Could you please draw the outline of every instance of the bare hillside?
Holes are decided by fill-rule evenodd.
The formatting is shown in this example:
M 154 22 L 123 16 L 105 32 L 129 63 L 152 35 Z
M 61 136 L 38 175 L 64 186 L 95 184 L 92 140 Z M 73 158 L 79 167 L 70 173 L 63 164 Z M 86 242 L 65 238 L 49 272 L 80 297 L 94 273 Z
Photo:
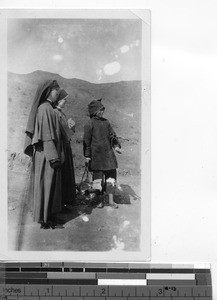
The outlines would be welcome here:
M 8 142 L 9 164 L 12 169 L 15 164 L 16 157 L 22 165 L 25 158 L 23 154 L 24 134 L 30 109 L 38 84 L 44 80 L 49 79 L 56 79 L 61 87 L 65 88 L 69 94 L 69 99 L 65 108 L 65 112 L 68 117 L 72 117 L 76 123 L 76 133 L 72 142 L 72 146 L 76 168 L 80 169 L 83 165 L 82 144 L 83 126 L 88 119 L 87 110 L 87 106 L 90 101 L 95 98 L 103 98 L 103 103 L 106 108 L 105 115 L 110 121 L 118 135 L 126 140 L 121 140 L 123 147 L 123 154 L 119 159 L 120 161 L 119 166 L 123 173 L 137 173 L 140 165 L 140 145 L 141 141 L 140 137 L 141 131 L 141 81 L 108 83 L 104 84 L 95 84 L 85 81 L 77 79 L 66 79 L 56 74 L 40 71 L 36 71 L 32 73 L 23 75 L 8 73 Z

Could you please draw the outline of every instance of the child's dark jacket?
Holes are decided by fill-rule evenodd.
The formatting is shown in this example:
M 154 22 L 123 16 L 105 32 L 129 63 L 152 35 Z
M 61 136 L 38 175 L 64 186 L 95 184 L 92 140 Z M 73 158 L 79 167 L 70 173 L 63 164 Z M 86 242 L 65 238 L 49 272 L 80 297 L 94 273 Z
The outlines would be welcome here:
M 116 169 L 118 166 L 117 162 L 112 146 L 121 146 L 117 138 L 115 133 L 107 119 L 101 118 L 95 116 L 88 121 L 84 127 L 84 137 L 83 141 L 84 151 L 84 157 L 91 157 L 90 168 L 93 170 L 102 170 L 100 171 Z

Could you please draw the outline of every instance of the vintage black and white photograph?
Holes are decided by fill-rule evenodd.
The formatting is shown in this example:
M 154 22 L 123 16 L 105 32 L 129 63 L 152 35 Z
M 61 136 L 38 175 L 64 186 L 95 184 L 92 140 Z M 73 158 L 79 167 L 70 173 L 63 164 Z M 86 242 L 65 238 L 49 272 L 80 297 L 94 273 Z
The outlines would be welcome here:
M 7 243 L 8 251 L 13 251 L 42 253 L 46 251 L 55 253 L 60 251 L 74 254 L 73 258 L 116 259 L 145 260 L 150 258 L 150 26 L 150 11 L 142 10 L 135 12 L 126 10 L 108 11 L 35 11 L 14 10 L 6 13 L 6 53 L 7 131 L 7 201 Z

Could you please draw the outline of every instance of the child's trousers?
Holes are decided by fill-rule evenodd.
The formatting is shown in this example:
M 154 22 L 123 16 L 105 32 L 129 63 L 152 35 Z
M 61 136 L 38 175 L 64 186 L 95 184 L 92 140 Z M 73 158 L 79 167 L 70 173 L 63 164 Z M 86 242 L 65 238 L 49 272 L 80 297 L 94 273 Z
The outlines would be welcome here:
M 115 194 L 116 183 L 117 175 L 117 170 L 115 169 L 111 170 L 101 171 L 93 171 L 93 189 L 97 189 L 98 190 L 102 193 L 106 192 L 108 194 Z

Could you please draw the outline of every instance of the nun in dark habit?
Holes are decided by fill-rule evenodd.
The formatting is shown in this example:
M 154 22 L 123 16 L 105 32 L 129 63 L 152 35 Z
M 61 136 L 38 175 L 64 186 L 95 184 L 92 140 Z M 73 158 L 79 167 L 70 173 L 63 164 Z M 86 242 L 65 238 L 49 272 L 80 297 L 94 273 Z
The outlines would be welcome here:
M 75 132 L 75 123 L 71 118 L 67 119 L 67 118 L 63 111 L 68 97 L 68 93 L 64 89 L 60 89 L 58 93 L 57 100 L 54 110 L 58 117 L 60 123 L 60 127 L 62 134 L 62 146 L 65 158 L 63 164 L 61 168 L 62 182 L 62 210 L 63 212 L 68 210 L 67 205 L 74 205 L 76 198 L 76 187 L 74 170 L 74 166 L 71 145 L 71 141 L 72 137 Z
M 57 215 L 61 210 L 62 195 L 61 192 L 61 167 L 64 161 L 64 158 L 62 146 L 62 139 L 59 120 L 58 117 L 53 108 L 56 102 L 59 88 L 60 88 L 56 80 L 47 80 L 38 87 L 30 113 L 26 130 L 26 136 L 24 149 L 24 153 L 32 158 L 32 175 L 33 177 L 31 190 L 33 194 L 32 204 L 33 220 L 41 224 L 41 228 L 46 229 L 52 228 L 52 229 L 60 227 L 57 221 Z

